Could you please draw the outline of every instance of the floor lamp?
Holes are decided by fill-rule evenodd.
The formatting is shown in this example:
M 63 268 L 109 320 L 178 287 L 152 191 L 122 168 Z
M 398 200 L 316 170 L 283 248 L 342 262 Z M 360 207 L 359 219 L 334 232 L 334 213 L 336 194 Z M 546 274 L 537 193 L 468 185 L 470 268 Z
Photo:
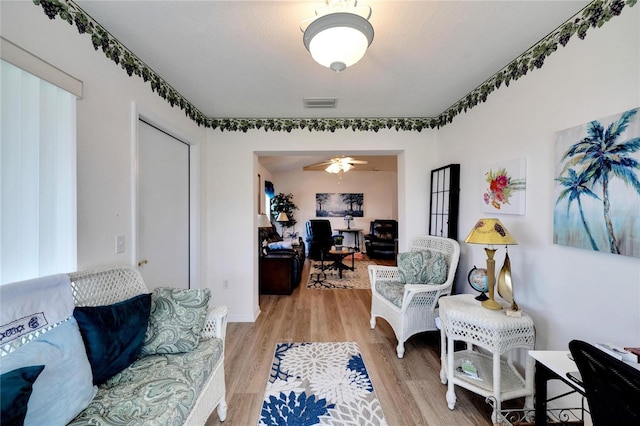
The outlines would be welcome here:
M 493 245 L 513 245 L 517 243 L 498 218 L 484 218 L 479 219 L 465 240 L 467 243 L 488 245 L 485 249 L 487 256 L 486 265 L 488 282 L 489 298 L 481 302 L 483 307 L 495 310 L 499 310 L 503 307 L 494 299 L 495 279 L 495 264 L 494 255 L 496 250 Z

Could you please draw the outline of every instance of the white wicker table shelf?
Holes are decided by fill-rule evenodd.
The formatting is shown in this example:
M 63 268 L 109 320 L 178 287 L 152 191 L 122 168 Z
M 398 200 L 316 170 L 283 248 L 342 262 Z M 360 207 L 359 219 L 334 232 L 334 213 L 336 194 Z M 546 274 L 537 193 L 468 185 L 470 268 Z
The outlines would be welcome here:
M 439 301 L 439 312 L 442 326 L 441 335 L 441 382 L 448 385 L 446 397 L 449 409 L 453 410 L 456 402 L 455 384 L 482 396 L 494 398 L 492 419 L 494 423 L 498 422 L 502 401 L 521 397 L 525 397 L 525 406 L 533 408 L 533 380 L 534 364 L 531 357 L 527 357 L 524 378 L 513 364 L 515 349 L 530 350 L 534 348 L 535 334 L 533 320 L 524 312 L 521 317 L 508 317 L 503 310 L 492 310 L 484 308 L 471 294 L 442 297 Z M 478 371 L 479 381 L 457 371 L 463 359 L 471 361 Z M 461 341 L 467 343 L 467 350 L 454 352 L 454 341 Z M 474 346 L 485 349 L 489 354 L 482 353 L 474 350 Z M 506 353 L 506 361 L 500 357 Z

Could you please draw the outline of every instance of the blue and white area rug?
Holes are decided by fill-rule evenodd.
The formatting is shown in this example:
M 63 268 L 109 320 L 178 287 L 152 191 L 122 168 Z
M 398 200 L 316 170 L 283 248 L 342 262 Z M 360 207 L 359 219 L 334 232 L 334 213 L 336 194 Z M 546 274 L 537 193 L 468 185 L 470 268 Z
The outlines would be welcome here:
M 331 342 L 327 343 L 277 343 L 258 425 L 285 425 L 289 426 L 326 425 L 388 425 L 368 374 L 357 343 L 353 342 Z

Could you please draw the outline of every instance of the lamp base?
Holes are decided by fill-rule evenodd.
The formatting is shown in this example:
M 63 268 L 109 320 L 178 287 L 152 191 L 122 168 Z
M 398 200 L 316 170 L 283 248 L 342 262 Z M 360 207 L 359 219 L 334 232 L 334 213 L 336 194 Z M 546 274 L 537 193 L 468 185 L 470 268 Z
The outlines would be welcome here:
M 485 308 L 495 310 L 500 310 L 503 308 L 502 307 L 499 303 L 494 300 L 490 298 L 490 299 L 481 302 L 481 305 Z

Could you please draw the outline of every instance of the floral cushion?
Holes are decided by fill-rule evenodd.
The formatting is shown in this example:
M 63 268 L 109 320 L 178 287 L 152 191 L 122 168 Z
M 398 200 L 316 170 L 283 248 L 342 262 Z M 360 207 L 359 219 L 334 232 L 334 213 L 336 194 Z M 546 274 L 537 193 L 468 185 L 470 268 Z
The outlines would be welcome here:
M 210 289 L 195 289 L 155 288 L 151 296 L 151 313 L 149 317 L 149 322 L 141 352 L 143 356 L 158 354 L 179 353 L 191 351 L 197 346 L 207 313 L 210 296 Z
M 443 284 L 447 280 L 448 267 L 446 259 L 442 253 L 428 250 L 416 251 L 398 254 L 398 260 L 399 279 L 401 283 L 419 284 Z
M 223 342 L 219 339 L 202 340 L 195 349 L 187 353 L 175 354 L 161 354 L 143 357 L 99 386 L 97 395 L 85 410 L 80 413 L 69 425 L 126 425 L 130 426 L 167 425 L 183 424 L 194 404 L 204 385 L 222 358 Z
M 376 291 L 386 299 L 398 307 L 402 306 L 404 295 L 404 288 L 405 284 L 397 281 L 376 281 Z

